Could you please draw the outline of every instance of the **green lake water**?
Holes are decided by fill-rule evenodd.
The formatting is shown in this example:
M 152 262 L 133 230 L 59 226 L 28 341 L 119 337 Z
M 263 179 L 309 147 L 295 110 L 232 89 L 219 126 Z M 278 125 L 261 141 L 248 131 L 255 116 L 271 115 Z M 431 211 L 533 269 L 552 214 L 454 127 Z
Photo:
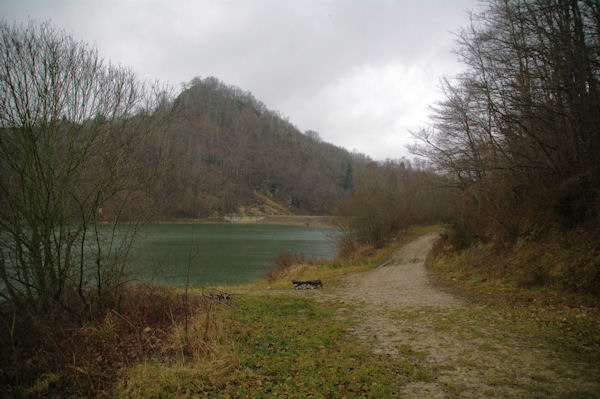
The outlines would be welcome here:
M 315 226 L 241 225 L 230 224 L 218 225 L 163 224 L 145 226 L 137 238 L 132 252 L 133 276 L 134 281 L 150 282 L 156 284 L 185 285 L 188 266 L 189 263 L 189 281 L 192 286 L 200 286 L 243 283 L 264 278 L 266 269 L 272 266 L 275 258 L 279 252 L 284 251 L 303 254 L 307 258 L 328 258 L 335 255 L 336 249 L 332 239 L 335 235 L 335 230 L 329 227 Z

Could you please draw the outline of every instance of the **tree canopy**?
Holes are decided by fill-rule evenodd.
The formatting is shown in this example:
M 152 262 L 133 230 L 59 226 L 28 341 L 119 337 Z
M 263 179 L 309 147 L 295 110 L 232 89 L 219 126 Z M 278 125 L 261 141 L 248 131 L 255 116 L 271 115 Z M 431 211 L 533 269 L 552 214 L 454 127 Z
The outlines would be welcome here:
M 599 204 L 600 168 L 600 4 L 596 1 L 535 0 L 499 0 L 488 2 L 483 13 L 471 15 L 471 25 L 460 34 L 457 53 L 469 68 L 465 73 L 443 84 L 445 99 L 433 107 L 432 124 L 414 134 L 422 143 L 411 148 L 414 153 L 427 157 L 440 172 L 451 175 L 462 192 L 463 216 L 459 224 L 473 236 L 513 240 L 519 236 L 551 224 L 566 228 L 597 222 Z

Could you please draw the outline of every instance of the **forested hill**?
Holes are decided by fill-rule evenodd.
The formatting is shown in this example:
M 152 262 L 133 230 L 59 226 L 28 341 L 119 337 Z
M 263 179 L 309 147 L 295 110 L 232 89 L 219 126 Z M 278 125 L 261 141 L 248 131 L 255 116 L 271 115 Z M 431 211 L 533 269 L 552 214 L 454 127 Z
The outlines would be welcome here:
M 189 83 L 175 100 L 174 113 L 163 130 L 161 147 L 168 155 L 170 166 L 157 191 L 162 204 L 161 218 L 201 217 L 239 212 L 239 208 L 256 205 L 260 198 L 270 197 L 291 213 L 326 213 L 333 201 L 352 186 L 353 175 L 364 168 L 368 158 L 321 141 L 317 133 L 308 131 L 305 135 L 248 93 L 225 84 L 214 78 L 196 79 Z

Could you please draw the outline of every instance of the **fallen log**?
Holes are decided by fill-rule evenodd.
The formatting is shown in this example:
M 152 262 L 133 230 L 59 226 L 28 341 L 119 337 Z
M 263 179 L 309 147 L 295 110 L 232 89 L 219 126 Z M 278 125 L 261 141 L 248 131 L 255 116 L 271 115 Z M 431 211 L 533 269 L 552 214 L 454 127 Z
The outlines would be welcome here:
M 292 280 L 292 288 L 295 289 L 310 289 L 321 288 L 323 285 L 321 281 L 322 280 L 308 280 L 304 281 Z

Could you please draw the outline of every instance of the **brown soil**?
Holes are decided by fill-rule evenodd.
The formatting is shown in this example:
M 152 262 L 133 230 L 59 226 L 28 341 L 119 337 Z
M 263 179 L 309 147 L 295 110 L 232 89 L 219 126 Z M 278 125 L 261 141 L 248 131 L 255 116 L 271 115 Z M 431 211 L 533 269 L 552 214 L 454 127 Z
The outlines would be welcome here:
M 469 398 L 492 397 L 542 398 L 551 397 L 600 397 L 600 366 L 566 348 L 558 347 L 535 323 L 516 319 L 510 320 L 491 308 L 470 304 L 433 286 L 429 279 L 424 264 L 426 258 L 438 236 L 437 232 L 421 236 L 404 246 L 385 264 L 369 272 L 344 276 L 329 298 L 343 303 L 338 316 L 357 318 L 355 333 L 377 353 L 395 356 L 416 355 L 432 368 L 432 377 L 403 387 L 406 398 L 437 398 L 454 397 Z

